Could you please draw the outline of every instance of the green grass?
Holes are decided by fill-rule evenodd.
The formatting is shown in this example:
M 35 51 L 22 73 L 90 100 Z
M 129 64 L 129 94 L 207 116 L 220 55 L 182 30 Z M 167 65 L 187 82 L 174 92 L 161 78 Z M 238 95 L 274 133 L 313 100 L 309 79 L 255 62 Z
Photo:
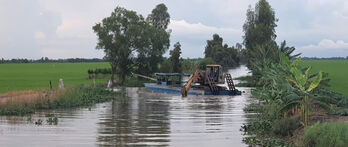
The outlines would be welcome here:
M 312 60 L 310 61 L 305 61 L 304 60 L 303 65 L 312 67 L 312 70 L 316 72 L 321 71 L 329 73 L 329 78 L 331 79 L 330 83 L 331 87 L 328 88 L 331 90 L 333 90 L 342 94 L 346 96 L 348 96 L 348 62 L 346 59 L 345 61 L 339 60 Z
M 332 122 L 320 124 L 319 122 L 309 127 L 305 130 L 305 133 L 303 139 L 303 146 L 330 147 L 346 147 L 348 144 L 348 123 L 342 122 Z
M 65 87 L 69 87 L 78 85 L 83 84 L 90 84 L 94 82 L 88 79 L 87 69 L 104 68 L 109 68 L 110 66 L 107 62 L 97 63 L 40 63 L 18 64 L 0 64 L 0 93 L 5 93 L 11 91 L 26 90 L 49 89 L 49 82 L 51 79 L 53 88 L 57 88 L 59 79 L 63 78 Z M 100 79 L 95 82 L 100 82 L 102 81 L 106 83 L 106 79 Z

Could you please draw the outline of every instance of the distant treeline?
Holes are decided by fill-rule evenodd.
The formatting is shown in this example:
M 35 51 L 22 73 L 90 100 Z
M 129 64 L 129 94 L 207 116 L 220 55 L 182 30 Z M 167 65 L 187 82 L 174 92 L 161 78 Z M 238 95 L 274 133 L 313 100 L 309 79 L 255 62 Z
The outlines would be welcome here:
M 84 58 L 77 58 L 59 59 L 50 59 L 47 57 L 43 57 L 40 59 L 24 59 L 26 58 L 20 59 L 9 59 L 7 60 L 3 58 L 0 60 L 0 64 L 15 63 L 69 63 L 86 62 L 106 62 L 106 60 L 97 58 L 88 59 Z
M 331 57 L 327 58 L 326 56 L 326 58 L 312 57 L 302 57 L 302 60 L 348 60 L 348 56 L 346 57 Z

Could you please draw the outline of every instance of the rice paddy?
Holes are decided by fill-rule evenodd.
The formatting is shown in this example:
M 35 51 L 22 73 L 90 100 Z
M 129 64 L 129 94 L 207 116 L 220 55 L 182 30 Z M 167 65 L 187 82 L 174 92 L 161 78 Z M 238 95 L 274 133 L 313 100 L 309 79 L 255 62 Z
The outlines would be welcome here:
M 12 91 L 27 90 L 45 90 L 49 89 L 49 83 L 51 80 L 53 89 L 55 89 L 58 87 L 59 79 L 62 78 L 64 82 L 64 86 L 67 87 L 74 86 L 82 84 L 92 84 L 93 80 L 88 79 L 88 69 L 107 68 L 111 65 L 105 62 L 100 63 L 39 63 L 17 64 L 0 64 L 0 93 L 4 93 Z M 95 82 L 105 82 L 106 84 L 107 79 L 99 79 Z
M 304 61 L 303 64 L 303 65 L 312 67 L 312 71 L 319 72 L 317 71 L 321 71 L 329 73 L 329 78 L 331 79 L 330 84 L 331 86 L 328 88 L 330 89 L 345 95 L 346 96 L 348 96 L 348 60 L 312 60 L 308 61 Z

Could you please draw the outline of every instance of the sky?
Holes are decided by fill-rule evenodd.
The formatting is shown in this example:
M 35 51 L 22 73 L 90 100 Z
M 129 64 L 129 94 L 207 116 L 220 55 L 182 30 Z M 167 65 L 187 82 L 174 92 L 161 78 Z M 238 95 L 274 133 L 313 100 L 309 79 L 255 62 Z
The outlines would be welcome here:
M 246 19 L 246 11 L 250 4 L 252 8 L 258 0 L 101 0 L 0 0 L 0 58 L 10 59 L 15 58 L 22 58 L 37 59 L 42 57 L 46 57 L 55 59 L 62 58 L 101 58 L 105 55 L 102 50 L 95 50 L 97 39 L 96 34 L 92 31 L 92 26 L 99 22 L 104 18 L 109 16 L 116 6 L 120 6 L 130 10 L 133 10 L 146 17 L 157 4 L 164 3 L 168 8 L 171 19 L 169 27 L 171 31 L 171 50 L 175 42 L 180 42 L 182 46 L 182 57 L 187 58 L 195 58 L 204 56 L 203 52 L 207 41 L 211 39 L 213 34 L 217 33 L 223 38 L 225 43 L 232 46 L 243 41 L 243 31 L 242 27 Z M 288 46 L 295 46 L 297 52 L 307 57 L 348 57 L 348 0 L 268 0 L 275 12 L 276 17 L 278 19 L 276 31 L 278 43 L 286 39 Z M 165 56 L 169 56 L 167 52 Z

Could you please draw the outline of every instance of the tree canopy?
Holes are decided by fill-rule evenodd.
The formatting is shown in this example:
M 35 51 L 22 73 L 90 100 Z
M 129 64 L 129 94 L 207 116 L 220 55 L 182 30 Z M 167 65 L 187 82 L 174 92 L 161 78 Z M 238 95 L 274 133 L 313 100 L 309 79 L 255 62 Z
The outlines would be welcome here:
M 279 47 L 275 41 L 276 37 L 275 27 L 277 27 L 276 22 L 279 20 L 275 18 L 275 13 L 274 11 L 266 0 L 259 0 L 256 4 L 254 10 L 250 5 L 246 13 L 247 17 L 246 21 L 243 26 L 244 36 L 243 35 L 244 40 L 243 43 L 246 48 L 245 56 L 248 60 L 248 67 L 252 69 L 253 67 L 252 63 L 259 62 L 266 62 L 266 60 L 273 62 L 280 62 L 280 53 L 282 52 L 292 60 L 301 54 L 292 55 L 295 49 L 294 47 L 287 47 L 284 40 Z
M 158 29 L 167 29 L 167 27 L 170 22 L 170 16 L 168 12 L 166 11 L 168 10 L 164 3 L 160 3 L 162 4 L 159 4 L 153 9 L 151 14 L 149 16 L 148 14 L 147 20 L 150 24 L 154 26 Z
M 243 37 L 244 38 L 244 42 L 243 42 L 247 49 L 252 49 L 256 46 L 265 44 L 265 43 L 274 41 L 276 38 L 276 34 L 275 29 L 277 20 L 275 17 L 275 13 L 274 11 L 266 0 L 259 0 L 259 2 L 255 4 L 255 9 L 253 9 L 250 5 L 247 11 L 247 18 L 245 23 L 243 26 L 243 30 L 245 34 Z
M 157 65 L 161 60 L 164 53 L 168 50 L 170 33 L 163 28 L 156 27 L 157 23 L 153 20 L 149 22 L 145 21 L 143 17 L 135 12 L 117 6 L 110 16 L 103 19 L 102 22 L 96 24 L 93 28 L 98 37 L 97 49 L 101 49 L 104 50 L 106 60 L 110 62 L 112 73 L 111 81 L 114 81 L 114 74 L 117 72 L 121 85 L 124 81 L 126 76 L 131 70 L 138 69 L 137 71 L 148 71 L 152 72 L 157 69 Z M 170 21 L 166 21 L 166 25 L 161 25 L 166 27 Z M 155 11 L 156 15 L 160 15 L 158 11 Z M 155 16 L 154 14 L 150 14 L 150 16 Z M 168 13 L 166 12 L 159 11 L 163 13 Z
M 218 34 L 214 34 L 212 40 L 207 40 L 207 44 L 205 48 L 205 58 L 211 58 L 215 63 L 220 64 L 224 66 L 231 67 L 239 65 L 239 55 L 238 50 L 233 47 L 228 47 L 228 45 L 227 44 L 223 45 L 223 40 Z
M 181 46 L 179 42 L 178 41 L 175 45 L 174 43 L 174 49 L 170 51 L 170 55 L 171 55 L 170 59 L 172 63 L 172 72 L 176 73 L 180 73 L 181 71 L 180 55 L 181 53 Z

